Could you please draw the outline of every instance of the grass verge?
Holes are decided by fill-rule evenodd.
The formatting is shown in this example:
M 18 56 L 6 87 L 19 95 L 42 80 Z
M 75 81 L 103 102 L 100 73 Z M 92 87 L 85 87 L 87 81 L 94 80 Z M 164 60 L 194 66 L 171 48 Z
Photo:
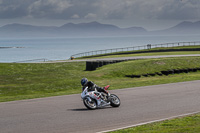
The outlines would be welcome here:
M 80 82 L 81 78 L 86 77 L 96 83 L 97 85 L 102 86 L 109 84 L 111 85 L 111 89 L 117 89 L 133 87 L 153 85 L 186 81 L 196 80 L 200 80 L 200 72 L 193 72 L 189 73 L 177 74 L 166 76 L 158 76 L 135 78 L 131 78 L 125 77 L 125 75 L 151 73 L 163 70 L 167 70 L 181 68 L 190 68 L 199 67 L 200 61 L 200 57 L 179 57 L 175 58 L 170 58 L 148 59 L 130 61 L 107 65 L 97 69 L 96 71 L 85 71 L 85 62 L 77 62 L 55 63 L 48 64 L 16 63 L 0 63 L 0 102 L 19 100 L 44 97 L 73 94 L 77 93 L 81 93 L 81 87 Z
M 196 114 L 194 115 L 188 116 L 186 117 L 173 119 L 171 120 L 167 120 L 165 121 L 148 124 L 136 127 L 130 128 L 125 129 L 112 132 L 109 133 L 162 133 L 160 132 L 165 133 L 198 133 L 200 130 L 200 114 Z

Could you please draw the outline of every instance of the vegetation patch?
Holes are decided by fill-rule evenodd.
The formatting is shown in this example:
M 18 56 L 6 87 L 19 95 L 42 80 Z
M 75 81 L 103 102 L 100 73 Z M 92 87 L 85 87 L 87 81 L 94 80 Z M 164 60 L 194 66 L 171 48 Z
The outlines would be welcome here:
M 151 59 L 147 59 L 135 60 L 127 61 L 119 63 L 108 65 L 104 67 L 96 69 L 98 70 L 96 71 L 105 70 L 105 69 L 110 73 L 103 76 L 109 76 L 114 77 L 130 75 L 138 75 L 153 74 L 162 72 L 167 71 L 174 70 L 178 70 L 192 68 L 199 68 L 200 66 L 200 57 L 179 57 L 177 58 L 167 58 Z M 158 62 L 163 62 L 161 63 L 156 63 Z
M 193 67 L 191 68 L 199 67 L 200 61 L 200 57 L 179 57 L 181 58 L 145 59 L 141 60 L 127 61 L 103 66 L 94 71 L 86 71 L 86 62 L 77 62 L 55 63 L 44 64 L 44 63 L 39 64 L 27 63 L 0 63 L 0 102 L 43 97 L 81 93 L 81 86 L 80 82 L 81 78 L 86 77 L 98 85 L 101 86 L 111 85 L 110 89 L 117 89 L 134 87 L 152 85 L 170 83 L 195 80 L 200 80 L 200 72 L 192 72 L 162 76 L 154 75 L 156 76 L 151 76 L 151 78 L 143 76 L 140 78 L 129 78 L 125 75 L 143 75 L 149 73 L 154 73 L 174 69 L 188 68 Z
M 160 132 L 165 133 L 198 133 L 200 130 L 200 114 L 195 114 L 197 115 L 193 115 L 181 118 L 171 119 L 173 120 L 168 120 L 160 122 L 152 123 L 153 124 L 148 124 L 131 128 L 121 130 L 112 132 L 113 133 L 162 133 Z
M 124 75 L 127 77 L 136 78 L 140 78 L 141 76 L 145 76 L 145 77 L 158 75 L 161 76 L 166 75 L 167 76 L 171 74 L 178 74 L 183 73 L 196 72 L 200 70 L 200 67 L 195 67 L 197 68 L 193 68 L 179 69 L 175 69 L 162 71 L 153 73 L 149 73 L 140 75 Z

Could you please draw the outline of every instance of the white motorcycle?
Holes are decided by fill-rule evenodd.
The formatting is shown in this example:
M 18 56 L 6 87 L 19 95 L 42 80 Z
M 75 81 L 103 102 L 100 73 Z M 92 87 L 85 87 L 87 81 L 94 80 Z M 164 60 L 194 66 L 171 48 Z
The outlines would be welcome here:
M 89 109 L 92 110 L 103 107 L 110 105 L 113 107 L 119 107 L 121 102 L 120 103 L 120 99 L 114 94 L 110 94 L 110 96 L 108 96 L 103 92 L 99 92 L 95 90 L 96 91 L 89 91 L 88 93 L 88 87 L 86 87 L 81 94 L 81 97 L 83 100 L 84 105 Z M 109 85 L 105 87 L 106 89 L 106 90 L 110 87 Z

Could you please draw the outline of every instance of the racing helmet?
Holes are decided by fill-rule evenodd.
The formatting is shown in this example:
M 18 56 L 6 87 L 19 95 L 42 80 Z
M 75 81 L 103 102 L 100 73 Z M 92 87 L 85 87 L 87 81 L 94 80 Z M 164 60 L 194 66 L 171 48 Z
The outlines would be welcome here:
M 88 80 L 87 78 L 82 78 L 81 81 L 81 85 L 84 86 L 87 84 Z

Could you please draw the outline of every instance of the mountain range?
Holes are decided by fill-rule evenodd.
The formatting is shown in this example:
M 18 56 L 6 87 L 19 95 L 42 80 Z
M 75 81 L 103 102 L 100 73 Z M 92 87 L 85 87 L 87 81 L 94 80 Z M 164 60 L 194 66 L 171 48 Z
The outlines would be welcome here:
M 20 38 L 27 37 L 86 37 L 103 36 L 101 37 L 110 36 L 124 36 L 143 35 L 165 35 L 170 34 L 168 35 L 176 34 L 174 35 L 189 34 L 200 34 L 200 21 L 194 22 L 185 21 L 180 23 L 179 24 L 167 29 L 154 31 L 148 31 L 145 29 L 141 27 L 120 28 L 114 25 L 108 24 L 102 24 L 98 22 L 94 21 L 95 22 L 85 23 L 78 23 L 80 24 L 68 23 L 63 25 L 59 27 L 55 26 L 35 26 L 31 25 L 19 24 L 16 23 L 10 24 L 0 27 L 0 38 L 5 37 L 22 37 Z

